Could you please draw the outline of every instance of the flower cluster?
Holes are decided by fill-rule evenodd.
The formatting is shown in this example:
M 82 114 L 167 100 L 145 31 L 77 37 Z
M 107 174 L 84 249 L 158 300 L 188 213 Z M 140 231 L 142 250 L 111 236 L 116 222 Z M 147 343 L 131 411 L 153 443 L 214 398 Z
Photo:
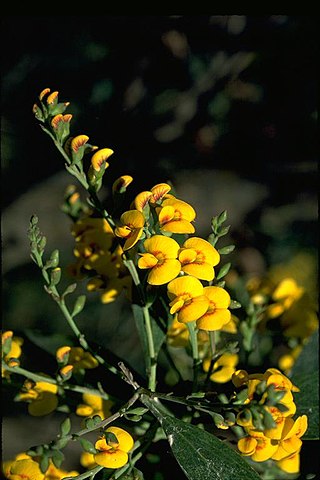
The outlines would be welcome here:
M 303 415 L 294 420 L 293 417 L 296 412 L 296 407 L 292 392 L 300 391 L 290 380 L 277 369 L 270 368 L 263 374 L 249 374 L 244 370 L 237 370 L 231 378 L 236 387 L 246 387 L 247 398 L 244 403 L 249 406 L 238 414 L 236 422 L 244 428 L 245 434 L 238 442 L 238 448 L 242 454 L 257 462 L 261 462 L 271 459 L 275 461 L 280 469 L 288 473 L 299 473 L 300 452 L 302 444 L 301 438 L 307 430 L 307 416 Z M 258 392 L 263 394 L 259 397 L 259 405 L 263 405 L 264 423 L 256 416 L 257 412 L 249 408 Z M 270 392 L 277 402 L 270 402 L 268 394 Z
M 19 365 L 19 359 L 22 353 L 21 347 L 23 344 L 23 339 L 14 335 L 12 331 L 6 331 L 1 334 L 2 346 L 2 359 L 8 366 L 13 367 Z M 10 379 L 10 373 L 3 368 L 2 369 L 2 378 Z

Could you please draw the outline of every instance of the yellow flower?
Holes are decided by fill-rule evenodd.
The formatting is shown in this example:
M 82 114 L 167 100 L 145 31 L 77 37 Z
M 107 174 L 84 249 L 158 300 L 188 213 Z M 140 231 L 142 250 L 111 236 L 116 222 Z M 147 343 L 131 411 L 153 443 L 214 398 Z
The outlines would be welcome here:
M 227 291 L 220 287 L 212 286 L 207 286 L 209 287 L 204 287 L 203 291 L 204 295 L 209 299 L 209 305 L 207 311 L 202 315 L 198 318 L 197 323 L 198 328 L 209 331 L 219 330 L 231 320 L 231 313 L 228 309 L 230 302 L 230 296 Z
M 14 366 L 19 363 L 16 363 L 17 359 L 21 356 L 22 352 L 21 347 L 23 343 L 23 338 L 14 336 L 12 331 L 6 331 L 1 334 L 2 346 L 2 353 L 3 359 L 6 364 L 10 366 Z M 11 374 L 3 368 L 2 369 L 2 377 L 9 379 Z
M 277 466 L 282 470 L 287 473 L 291 474 L 292 473 L 299 473 L 300 469 L 300 451 L 298 451 L 276 462 Z
M 22 459 L 13 461 L 5 472 L 7 480 L 44 480 L 45 476 L 41 471 L 38 463 L 30 458 L 26 458 Z
M 279 316 L 291 307 L 293 303 L 299 299 L 303 295 L 304 291 L 304 287 L 299 287 L 296 282 L 293 278 L 286 278 L 281 281 L 275 289 L 272 294 L 272 298 L 276 303 L 270 305 L 267 310 L 267 314 L 270 318 L 274 318 Z
M 58 400 L 57 393 L 58 389 L 57 385 L 43 381 L 34 383 L 26 380 L 22 389 L 17 398 L 18 401 L 24 401 L 29 402 L 28 407 L 28 411 L 30 415 L 35 416 L 43 416 L 48 414 L 52 412 L 57 408 L 58 404 Z
M 80 459 L 80 463 L 83 467 L 87 469 L 91 469 L 97 466 L 97 465 L 94 459 L 94 454 L 92 454 L 88 452 L 82 452 L 81 455 Z
M 88 142 L 89 138 L 87 135 L 82 134 L 75 137 L 70 140 L 70 144 L 71 150 L 75 153 L 77 153 L 80 149 L 82 147 Z
M 108 168 L 109 164 L 107 160 L 114 152 L 114 151 L 108 148 L 102 148 L 104 149 L 97 150 L 93 155 L 91 158 L 91 164 L 93 168 L 97 172 L 101 170 L 102 165 L 105 164 L 105 168 Z
M 106 436 L 100 439 L 95 443 L 95 447 L 98 451 L 98 453 L 94 454 L 94 459 L 97 464 L 106 468 L 119 468 L 125 465 L 128 461 L 128 452 L 134 447 L 134 441 L 131 435 L 124 430 L 118 427 L 109 427 L 106 431 Z M 112 435 L 108 439 L 108 434 Z
M 133 177 L 129 175 L 122 175 L 116 180 L 114 182 L 112 186 L 112 192 L 115 193 L 121 193 L 126 190 L 127 187 L 132 183 L 133 179 Z
M 236 369 L 235 368 L 239 360 L 238 354 L 225 353 L 213 364 L 213 372 L 210 376 L 210 378 L 213 382 L 220 383 L 225 383 L 231 380 L 232 376 Z M 203 368 L 205 372 L 209 371 L 211 360 L 208 358 L 203 361 Z
M 277 443 L 273 442 L 271 439 L 266 437 L 262 432 L 256 431 L 251 431 L 249 435 L 239 439 L 237 445 L 240 452 L 245 456 L 250 456 L 253 461 L 260 462 L 266 461 L 272 457 L 276 451 L 278 447 Z
M 275 460 L 281 460 L 291 455 L 300 451 L 302 444 L 301 438 L 307 430 L 308 422 L 306 415 L 303 415 L 294 420 L 290 417 L 287 417 L 284 424 L 280 441 L 277 450 L 274 454 L 272 458 Z
M 178 233 L 191 234 L 195 232 L 195 227 L 190 223 L 196 218 L 196 213 L 192 206 L 186 202 L 177 199 L 173 197 L 174 198 L 168 198 L 163 201 L 161 207 L 157 207 L 156 210 L 158 214 L 160 229 L 165 232 Z
M 133 247 L 138 241 L 142 235 L 145 221 L 143 214 L 137 210 L 130 210 L 123 213 L 120 218 L 122 225 L 115 229 L 115 235 L 121 238 L 126 239 L 123 249 L 124 251 L 129 249 Z
M 217 250 L 207 241 L 201 238 L 196 237 L 192 237 L 184 242 L 179 252 L 178 258 L 181 264 L 182 271 L 199 279 L 209 281 L 213 280 L 215 273 L 213 267 L 218 264 L 220 260 L 220 256 Z
M 82 399 L 83 397 L 83 404 L 79 404 L 77 407 L 76 412 L 77 415 L 86 417 L 90 417 L 94 415 L 99 415 L 103 420 L 111 415 L 110 409 L 113 403 L 109 400 L 106 400 L 97 395 L 90 394 L 88 393 L 84 393 Z
M 56 467 L 53 463 L 50 462 L 49 466 L 46 472 L 45 473 L 44 480 L 61 480 L 65 478 L 66 477 L 74 477 L 79 475 L 79 472 L 75 471 L 66 471 Z
M 286 374 L 288 374 L 292 368 L 296 360 L 302 351 L 303 345 L 299 345 L 294 348 L 287 354 L 284 354 L 279 358 L 278 363 L 279 368 Z
M 209 305 L 208 297 L 204 295 L 204 288 L 200 281 L 194 277 L 190 276 L 182 276 L 184 277 L 179 277 L 173 280 L 168 284 L 167 289 L 168 296 L 170 300 L 170 314 L 177 314 L 178 321 L 185 323 L 197 320 L 199 318 L 206 312 Z
M 177 277 L 181 269 L 181 264 L 177 259 L 178 251 L 180 247 L 178 243 L 174 239 L 160 235 L 155 235 L 144 241 L 144 247 L 147 253 L 142 253 L 137 265 L 141 269 L 150 269 L 147 279 L 148 283 L 152 285 L 161 285 L 167 283 Z
M 161 184 L 157 184 L 151 188 L 152 197 L 150 199 L 150 203 L 153 204 L 157 204 L 162 201 L 162 199 L 166 197 L 168 193 L 171 189 L 171 186 L 165 183 L 159 183 Z
M 82 347 L 77 347 L 63 346 L 58 349 L 56 353 L 56 357 L 58 361 L 62 362 L 64 358 L 68 357 L 67 358 L 68 365 L 73 365 L 73 372 L 81 369 L 90 369 L 98 367 L 98 362 L 90 353 L 85 351 Z

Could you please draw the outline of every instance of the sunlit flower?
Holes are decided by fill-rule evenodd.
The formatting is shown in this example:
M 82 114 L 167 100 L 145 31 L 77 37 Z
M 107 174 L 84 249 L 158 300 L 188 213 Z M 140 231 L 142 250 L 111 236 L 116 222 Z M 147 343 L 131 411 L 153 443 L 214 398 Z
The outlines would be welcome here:
M 103 148 L 103 149 L 98 150 L 92 155 L 91 160 L 91 164 L 94 170 L 96 171 L 100 171 L 103 163 L 106 169 L 109 165 L 107 161 L 107 159 L 115 152 L 111 149 L 107 148 Z
M 58 399 L 57 395 L 58 389 L 57 385 L 50 383 L 42 381 L 38 382 L 31 382 L 28 380 L 26 380 L 21 391 L 19 393 L 17 397 L 17 401 L 24 401 L 28 402 L 28 411 L 30 415 L 35 416 L 43 416 L 48 414 L 52 412 L 57 408 L 58 404 Z
M 117 227 L 115 230 L 115 235 L 121 238 L 126 239 L 123 248 L 124 251 L 129 249 L 133 247 L 138 241 L 141 238 L 145 221 L 143 214 L 137 210 L 130 210 L 125 212 L 121 215 L 120 219 L 122 226 Z
M 209 305 L 207 311 L 202 315 L 198 318 L 197 323 L 198 328 L 209 331 L 219 330 L 230 321 L 231 317 L 231 313 L 228 309 L 230 302 L 230 296 L 227 291 L 220 287 L 214 286 L 209 286 L 203 288 L 203 294 L 207 297 L 209 301 Z
M 204 288 L 200 281 L 194 277 L 190 276 L 182 276 L 184 277 L 179 277 L 173 280 L 168 284 L 167 289 L 168 296 L 170 300 L 170 314 L 177 314 L 178 321 L 186 323 L 197 320 L 199 318 L 207 311 L 209 304 L 209 299 L 204 293 Z
M 181 264 L 182 271 L 199 279 L 209 281 L 213 280 L 215 273 L 213 267 L 218 264 L 220 260 L 220 256 L 217 250 L 207 241 L 201 238 L 195 237 L 191 237 L 184 242 L 179 252 L 178 258 Z
M 196 218 L 196 213 L 192 206 L 186 202 L 177 199 L 173 197 L 174 198 L 167 198 L 162 202 L 161 207 L 157 207 L 156 210 L 158 214 L 160 229 L 164 232 L 178 233 L 191 234 L 195 232 L 195 228 L 191 223 Z
M 112 414 L 110 410 L 112 403 L 110 400 L 106 400 L 99 396 L 87 393 L 84 393 L 82 397 L 83 399 L 83 403 L 78 405 L 76 411 L 77 415 L 86 417 L 90 417 L 94 415 L 99 415 L 103 420 Z
M 146 253 L 142 253 L 137 265 L 141 269 L 150 269 L 147 279 L 148 283 L 152 285 L 161 285 L 167 283 L 177 277 L 181 269 L 181 264 L 177 259 L 178 251 L 180 247 L 178 243 L 174 239 L 160 235 L 155 235 L 150 238 L 145 240 L 143 244 L 146 251 Z
M 220 383 L 225 383 L 231 380 L 232 376 L 236 369 L 236 365 L 238 364 L 239 358 L 237 354 L 225 353 L 220 356 L 218 360 L 213 364 L 212 375 L 211 373 L 210 378 L 213 382 Z M 205 372 L 208 372 L 210 367 L 211 361 L 208 357 L 203 362 L 203 368 Z
M 98 451 L 98 453 L 94 454 L 94 459 L 97 464 L 107 468 L 112 468 L 116 469 L 125 465 L 128 461 L 128 452 L 134 447 L 134 441 L 131 435 L 126 431 L 118 427 L 110 427 L 105 431 L 106 435 L 95 443 L 95 447 Z
M 256 431 L 251 431 L 249 435 L 239 439 L 237 445 L 240 452 L 245 456 L 250 456 L 253 461 L 260 462 L 266 461 L 272 457 L 278 448 L 277 442 L 273 442 L 271 439 L 266 437 L 262 432 Z
M 121 193 L 126 190 L 127 187 L 132 183 L 133 179 L 133 177 L 129 175 L 123 175 L 114 181 L 114 182 L 112 186 L 112 192 L 115 193 Z

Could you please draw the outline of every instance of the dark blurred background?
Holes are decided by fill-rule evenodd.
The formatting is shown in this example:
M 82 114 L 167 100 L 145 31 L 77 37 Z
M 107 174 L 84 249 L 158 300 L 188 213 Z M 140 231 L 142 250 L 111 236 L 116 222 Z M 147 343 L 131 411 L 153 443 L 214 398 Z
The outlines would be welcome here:
M 66 329 L 57 308 L 44 293 L 39 272 L 30 262 L 27 229 L 30 216 L 35 213 L 39 216 L 40 227 L 48 239 L 48 251 L 59 247 L 63 265 L 72 260 L 72 239 L 69 233 L 70 223 L 60 209 L 66 186 L 74 181 L 64 171 L 63 159 L 33 118 L 32 107 L 42 89 L 59 90 L 59 101 L 71 101 L 68 112 L 74 114 L 71 126 L 72 134 L 87 134 L 92 144 L 114 149 L 101 195 L 108 195 L 112 182 L 121 174 L 133 175 L 132 197 L 141 190 L 149 190 L 155 183 L 171 181 L 180 197 L 194 206 L 197 211 L 196 233 L 206 236 L 210 231 L 210 218 L 226 209 L 231 227 L 231 239 L 238 246 L 232 262 L 242 274 L 264 273 L 270 265 L 285 261 L 302 252 L 311 258 L 313 277 L 317 271 L 318 157 L 317 119 L 318 81 L 318 19 L 314 16 L 272 15 L 259 16 L 243 15 L 103 15 L 97 16 L 4 16 L 1 21 L 2 49 L 1 101 L 2 235 L 3 325 L 18 332 L 25 329 L 45 335 Z M 128 343 L 135 341 L 127 329 L 107 322 L 115 313 L 115 305 L 102 306 L 95 298 L 87 307 L 91 325 L 83 318 L 81 326 L 93 340 L 104 338 L 105 345 L 120 354 L 128 352 Z M 138 362 L 139 350 L 130 347 L 132 360 Z M 16 452 L 16 446 L 7 445 L 7 455 Z M 112 344 L 112 333 L 118 339 Z M 110 334 L 105 338 L 106 325 Z

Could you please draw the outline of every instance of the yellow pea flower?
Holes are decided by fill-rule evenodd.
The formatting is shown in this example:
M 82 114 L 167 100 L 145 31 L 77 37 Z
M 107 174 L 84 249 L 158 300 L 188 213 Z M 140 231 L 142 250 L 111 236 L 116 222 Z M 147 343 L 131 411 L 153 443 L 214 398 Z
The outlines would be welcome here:
M 67 361 L 68 365 L 73 365 L 73 372 L 81 369 L 90 369 L 98 367 L 98 361 L 93 357 L 91 353 L 87 352 L 81 347 L 77 347 L 63 346 L 58 349 L 56 353 L 56 357 L 58 361 L 62 363 L 67 356 Z
M 177 259 L 178 251 L 180 247 L 178 243 L 174 239 L 160 235 L 155 235 L 144 241 L 144 247 L 147 253 L 142 253 L 137 265 L 141 269 L 150 269 L 147 279 L 147 282 L 152 285 L 161 285 L 167 283 L 175 278 L 180 273 L 181 265 Z
M 130 210 L 125 212 L 121 215 L 120 220 L 123 226 L 116 227 L 115 231 L 115 235 L 121 238 L 126 239 L 123 249 L 124 251 L 129 249 L 133 247 L 138 241 L 142 235 L 145 221 L 143 214 L 137 210 Z
M 207 241 L 201 238 L 195 237 L 191 237 L 184 242 L 179 252 L 178 258 L 181 264 L 182 271 L 199 279 L 209 281 L 213 280 L 215 273 L 213 267 L 219 263 L 220 259 L 220 255 L 216 249 Z
M 276 462 L 277 466 L 282 470 L 287 473 L 291 474 L 295 473 L 299 473 L 300 469 L 300 451 L 298 451 Z
M 112 186 L 112 192 L 115 193 L 121 193 L 126 190 L 127 187 L 132 183 L 133 179 L 133 177 L 129 175 L 123 175 L 121 176 L 115 180 Z
M 203 294 L 208 298 L 209 304 L 207 311 L 202 315 L 198 318 L 197 323 L 198 328 L 209 331 L 219 330 L 231 320 L 231 313 L 228 309 L 230 302 L 230 296 L 227 291 L 220 287 L 213 286 L 209 286 L 203 288 Z
M 304 288 L 298 286 L 297 282 L 292 278 L 285 278 L 279 283 L 275 289 L 272 294 L 272 300 L 276 302 L 272 304 L 267 308 L 267 314 L 270 318 L 274 318 L 279 316 L 291 307 L 293 303 L 300 299 L 304 292 Z
M 43 381 L 32 383 L 26 379 L 22 391 L 18 394 L 17 399 L 19 401 L 24 401 L 29 402 L 28 407 L 28 411 L 30 415 L 35 416 L 43 416 L 53 412 L 57 408 L 58 404 L 58 399 L 57 395 L 58 389 L 57 385 Z
M 92 155 L 91 160 L 91 164 L 94 170 L 96 171 L 100 171 L 103 164 L 105 164 L 105 168 L 108 168 L 109 164 L 106 160 L 115 152 L 111 149 L 107 148 L 103 148 L 103 149 L 98 150 Z
M 195 227 L 190 223 L 196 218 L 196 213 L 192 206 L 186 202 L 177 199 L 173 197 L 174 198 L 168 198 L 163 201 L 161 207 L 157 207 L 156 210 L 158 214 L 160 229 L 165 232 L 178 233 L 191 234 L 195 232 Z
M 30 458 L 23 458 L 25 459 L 16 460 L 12 462 L 8 468 L 5 473 L 8 480 L 45 480 L 45 475 L 41 472 L 39 464 L 35 461 Z
M 238 354 L 225 353 L 213 364 L 213 371 L 211 375 L 210 374 L 210 378 L 213 382 L 220 383 L 225 383 L 231 380 L 232 376 L 236 369 L 236 366 L 239 360 Z M 208 372 L 211 362 L 209 358 L 208 358 L 203 361 L 203 368 L 205 372 Z
M 4 362 L 10 366 L 14 366 L 13 362 L 20 358 L 22 351 L 21 347 L 23 344 L 23 338 L 14 336 L 12 331 L 6 331 L 1 334 L 2 348 L 3 348 L 2 353 L 3 358 Z M 9 379 L 11 374 L 3 368 L 2 369 L 2 377 Z M 6 354 L 4 348 L 6 343 L 10 341 L 9 350 Z
M 266 461 L 272 457 L 278 448 L 278 445 L 269 438 L 266 437 L 262 432 L 256 431 L 250 431 L 251 434 L 239 439 L 237 445 L 240 452 L 245 456 L 250 456 L 253 461 L 260 462 Z
M 112 468 L 116 469 L 125 465 L 128 461 L 128 452 L 134 447 L 134 441 L 131 435 L 126 431 L 121 428 L 112 426 L 106 429 L 106 436 L 100 439 L 95 443 L 95 447 L 98 451 L 98 453 L 94 454 L 94 460 L 97 464 L 107 468 Z M 108 432 L 116 436 L 117 441 L 108 440 Z
M 80 416 L 89 417 L 95 415 L 99 415 L 103 420 L 112 414 L 110 410 L 112 403 L 110 400 L 106 400 L 97 395 L 86 393 L 84 393 L 82 397 L 83 399 L 83 403 L 78 405 L 76 410 L 76 414 Z
M 204 290 L 203 286 L 199 280 L 191 276 L 183 276 L 175 279 L 170 282 L 167 287 L 167 293 L 170 300 L 170 314 L 177 314 L 178 322 L 187 323 L 196 320 L 204 314 L 207 310 L 209 303 L 208 297 L 203 294 Z
M 275 460 L 281 460 L 288 456 L 299 452 L 303 443 L 300 439 L 305 433 L 307 429 L 308 423 L 307 415 L 303 415 L 294 420 L 290 417 L 286 417 L 281 437 L 277 451 L 274 454 L 272 458 Z
M 97 466 L 97 464 L 94 459 L 94 454 L 92 454 L 88 452 L 82 452 L 80 458 L 80 462 L 81 466 L 82 466 L 88 470 L 93 468 Z

